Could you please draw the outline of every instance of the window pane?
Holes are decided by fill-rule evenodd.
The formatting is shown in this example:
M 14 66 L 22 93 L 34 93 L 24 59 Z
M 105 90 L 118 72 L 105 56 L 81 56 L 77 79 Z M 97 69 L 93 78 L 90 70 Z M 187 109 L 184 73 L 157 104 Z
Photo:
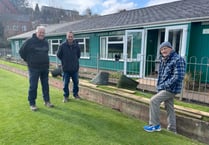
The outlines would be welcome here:
M 49 54 L 52 54 L 52 46 L 51 42 L 53 41 L 49 40 L 48 39 L 49 47 Z
M 122 56 L 123 52 L 123 43 L 119 44 L 108 44 L 108 58 L 114 59 L 116 54 Z
M 52 52 L 53 50 L 53 54 L 56 54 L 58 49 L 59 45 L 53 45 Z
M 81 57 L 82 55 L 84 58 L 84 53 L 85 55 L 84 50 L 84 45 L 83 44 L 79 44 L 80 49 L 81 53 Z
M 89 57 L 90 47 L 90 43 L 89 39 L 86 39 L 86 44 L 85 42 L 86 46 L 86 56 Z
M 59 40 L 52 40 L 52 43 L 58 43 Z
M 120 37 L 108 37 L 108 41 L 123 41 L 123 37 L 119 36 Z
M 103 58 L 107 58 L 105 57 L 106 55 L 106 38 L 101 38 L 101 42 L 100 51 L 100 57 Z
M 59 46 L 62 42 L 62 40 L 60 39 L 50 39 L 52 40 L 48 40 L 49 44 L 49 54 L 52 55 L 56 55 L 56 53 L 58 50 Z
M 83 43 L 85 41 L 82 39 L 74 39 L 79 43 Z
M 132 36 L 128 36 L 127 49 L 127 58 L 131 58 L 131 54 L 132 46 Z

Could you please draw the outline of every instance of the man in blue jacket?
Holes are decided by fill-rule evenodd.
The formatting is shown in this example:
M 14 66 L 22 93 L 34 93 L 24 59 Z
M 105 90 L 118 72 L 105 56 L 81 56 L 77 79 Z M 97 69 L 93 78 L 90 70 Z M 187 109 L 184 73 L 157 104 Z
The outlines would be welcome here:
M 79 81 L 78 77 L 79 67 L 80 49 L 79 45 L 78 44 L 74 39 L 74 35 L 71 31 L 66 34 L 66 38 L 67 40 L 61 44 L 57 53 L 57 57 L 61 60 L 63 72 L 63 76 L 64 88 L 63 86 L 64 95 L 63 93 L 64 99 L 63 101 L 64 103 L 69 101 L 69 97 L 70 93 L 69 92 L 69 88 L 70 78 L 72 78 L 73 84 L 73 94 L 74 98 L 79 99 L 80 99 L 79 94 L 78 96 L 79 88 Z
M 157 86 L 158 93 L 152 97 L 150 101 L 149 118 L 149 124 L 148 126 L 144 126 L 144 130 L 148 132 L 159 131 L 161 130 L 160 121 L 160 106 L 161 102 L 164 102 L 166 111 L 167 111 L 167 117 L 168 123 L 167 130 L 171 131 L 175 133 L 176 133 L 176 118 L 174 108 L 174 99 L 175 95 L 181 92 L 182 86 L 182 81 L 183 81 L 186 69 L 186 65 L 185 60 L 176 53 L 172 48 L 171 44 L 168 42 L 163 42 L 160 46 L 161 61 L 160 62 Z
M 47 107 L 53 107 L 54 105 L 50 103 L 49 88 L 48 80 L 49 66 L 49 58 L 48 54 L 49 48 L 48 42 L 44 39 L 45 35 L 45 27 L 43 26 L 38 26 L 36 30 L 36 33 L 33 34 L 31 38 L 27 39 L 20 49 L 19 53 L 21 57 L 27 64 L 28 65 L 29 79 L 30 87 L 29 85 L 28 98 L 29 104 L 32 111 L 36 111 L 38 109 L 36 105 L 38 83 L 39 77 L 41 82 L 42 87 L 42 91 L 44 102 Z

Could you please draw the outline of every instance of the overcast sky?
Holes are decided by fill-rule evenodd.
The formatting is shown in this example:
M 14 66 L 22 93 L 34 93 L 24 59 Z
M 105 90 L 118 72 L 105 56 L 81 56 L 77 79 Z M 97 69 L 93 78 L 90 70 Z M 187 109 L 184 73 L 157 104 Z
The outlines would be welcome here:
M 85 10 L 88 8 L 90 8 L 92 12 L 92 14 L 95 14 L 104 15 L 119 12 L 117 11 L 125 9 L 127 10 L 145 7 L 159 4 L 171 2 L 176 1 L 178 0 L 28 0 L 33 9 L 38 2 L 40 9 L 42 5 L 48 6 L 52 6 L 58 8 L 73 10 L 74 10 L 78 11 L 81 15 L 84 14 L 85 14 Z

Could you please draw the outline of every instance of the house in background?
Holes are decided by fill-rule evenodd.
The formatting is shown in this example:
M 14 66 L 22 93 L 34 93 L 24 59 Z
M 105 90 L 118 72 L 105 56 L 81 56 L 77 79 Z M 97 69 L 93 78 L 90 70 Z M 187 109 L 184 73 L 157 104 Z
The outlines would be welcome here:
M 88 68 L 112 71 L 119 71 L 126 75 L 141 78 L 151 78 L 157 74 L 159 58 L 159 46 L 162 41 L 170 41 L 174 49 L 190 63 L 194 62 L 195 63 L 201 62 L 203 64 L 202 68 L 194 66 L 187 66 L 188 71 L 197 71 L 200 69 L 203 76 L 202 80 L 208 82 L 208 68 L 209 64 L 208 60 L 209 54 L 209 0 L 182 0 L 174 2 L 127 11 L 122 11 L 118 13 L 95 17 L 91 17 L 86 19 L 55 25 L 49 25 L 46 27 L 47 31 L 46 38 L 49 42 L 50 46 L 50 51 L 49 53 L 51 62 L 57 62 L 56 54 L 58 47 L 65 39 L 66 32 L 71 31 L 75 32 L 75 37 L 79 43 L 82 53 L 79 66 Z M 18 51 L 25 39 L 32 36 L 33 31 L 14 36 L 9 38 L 13 52 L 13 56 L 19 59 Z
M 4 38 L 5 38 L 16 35 L 27 32 L 27 31 L 32 30 L 32 26 L 29 14 L 23 14 L 19 13 L 19 12 L 9 0 L 1 0 L 0 3 L 0 20 L 4 28 Z M 31 10 L 32 12 L 32 9 Z
M 42 6 L 41 8 L 42 18 L 44 18 L 44 23 L 50 24 L 55 22 L 56 20 L 58 24 L 59 23 L 62 21 L 64 22 L 69 21 L 67 22 L 77 20 L 82 18 L 79 14 L 79 12 L 74 10 L 66 10 L 58 8 L 46 6 Z M 57 19 L 54 19 L 55 18 Z

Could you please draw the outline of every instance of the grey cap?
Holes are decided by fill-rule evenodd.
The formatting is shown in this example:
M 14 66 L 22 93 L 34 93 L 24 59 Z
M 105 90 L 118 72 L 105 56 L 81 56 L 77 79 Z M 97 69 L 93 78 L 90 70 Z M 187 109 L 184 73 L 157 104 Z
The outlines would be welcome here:
M 161 44 L 159 47 L 160 49 L 164 47 L 168 47 L 172 49 L 172 46 L 170 42 L 166 41 L 162 43 Z

